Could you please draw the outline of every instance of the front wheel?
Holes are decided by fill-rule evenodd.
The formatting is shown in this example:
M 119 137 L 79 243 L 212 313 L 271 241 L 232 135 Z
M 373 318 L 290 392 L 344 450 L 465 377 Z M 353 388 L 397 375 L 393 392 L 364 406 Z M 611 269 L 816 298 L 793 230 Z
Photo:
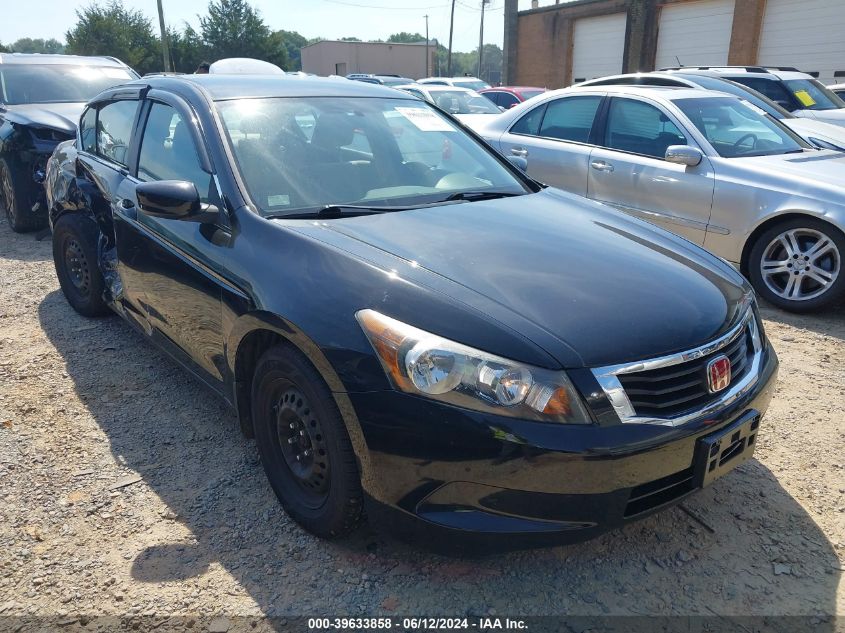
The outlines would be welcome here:
M 13 231 L 20 233 L 41 229 L 45 224 L 45 218 L 35 214 L 28 208 L 26 192 L 24 190 L 24 176 L 14 163 L 6 158 L 2 158 L 0 162 L 0 205 L 4 210 L 9 224 Z
M 362 491 L 354 452 L 343 421 L 330 391 L 314 368 L 302 354 L 290 346 L 278 345 L 268 349 L 260 359 L 254 373 L 252 392 L 252 411 L 256 442 L 266 474 L 276 495 L 287 514 L 307 530 L 323 538 L 336 538 L 351 532 L 362 519 Z
M 845 251 L 845 235 L 833 226 L 823 221 L 812 218 L 798 218 L 774 225 L 759 236 L 752 248 L 748 265 L 750 280 L 759 294 L 770 303 L 785 310 L 796 312 L 811 312 L 836 304 L 845 297 L 845 273 L 842 268 Z

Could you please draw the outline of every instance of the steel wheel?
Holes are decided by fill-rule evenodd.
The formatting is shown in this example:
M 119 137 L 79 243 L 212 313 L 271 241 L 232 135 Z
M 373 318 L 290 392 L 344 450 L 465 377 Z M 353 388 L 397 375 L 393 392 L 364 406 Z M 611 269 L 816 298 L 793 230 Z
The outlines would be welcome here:
M 64 254 L 65 264 L 69 279 L 80 294 L 86 296 L 90 293 L 91 277 L 88 261 L 82 248 L 76 239 L 70 238 L 65 244 Z
M 0 196 L 2 196 L 0 202 L 5 210 L 10 224 L 14 225 L 17 213 L 16 204 L 16 199 L 12 181 L 11 173 L 4 162 L 0 164 Z
M 275 415 L 276 437 L 279 449 L 298 486 L 305 492 L 310 502 L 314 504 L 322 503 L 329 488 L 330 478 L 330 469 L 323 432 L 318 418 L 311 409 L 305 395 L 295 388 L 286 390 L 273 409 Z
M 837 279 L 841 270 L 841 254 L 834 240 L 823 232 L 815 229 L 807 228 L 792 228 L 777 235 L 765 248 L 760 263 L 761 276 L 768 289 L 777 296 L 790 301 L 805 301 L 819 297 L 828 291 Z

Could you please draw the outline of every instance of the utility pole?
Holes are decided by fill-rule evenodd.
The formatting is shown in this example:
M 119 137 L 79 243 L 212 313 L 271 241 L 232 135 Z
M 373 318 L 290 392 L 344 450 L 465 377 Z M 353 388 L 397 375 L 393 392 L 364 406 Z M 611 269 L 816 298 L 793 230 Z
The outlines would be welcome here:
M 478 60 L 477 77 L 482 79 L 482 62 L 483 54 L 484 32 L 484 19 L 485 7 L 492 0 L 481 0 L 481 11 L 480 32 L 479 39 Z
M 427 14 L 424 16 L 426 24 L 426 43 L 425 52 L 426 56 L 425 67 L 425 73 L 426 77 L 431 76 L 430 71 L 430 66 L 429 35 L 429 15 Z
M 450 21 L 449 44 L 448 48 L 447 69 L 447 76 L 452 77 L 452 47 L 453 41 L 454 19 L 455 8 L 456 0 L 452 0 L 451 5 L 451 17 Z
M 172 70 L 170 60 L 169 47 L 162 4 L 162 0 L 157 0 L 158 13 L 161 33 L 162 52 L 165 72 L 169 72 Z

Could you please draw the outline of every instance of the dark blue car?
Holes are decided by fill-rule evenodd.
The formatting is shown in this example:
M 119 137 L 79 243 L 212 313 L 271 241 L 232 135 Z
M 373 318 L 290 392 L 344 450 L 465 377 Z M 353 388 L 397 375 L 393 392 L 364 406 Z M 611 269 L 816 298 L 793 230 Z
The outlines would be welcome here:
M 750 458 L 772 391 L 778 362 L 765 337 L 751 289 L 733 268 L 689 242 L 609 208 L 534 182 L 448 115 L 401 92 L 360 82 L 210 75 L 147 78 L 104 92 L 83 111 L 76 140 L 60 145 L 49 164 L 47 182 L 56 272 L 68 301 L 81 315 L 119 314 L 235 408 L 244 432 L 255 437 L 267 475 L 287 512 L 307 529 L 325 538 L 347 534 L 366 515 L 412 533 L 441 531 L 444 543 L 532 544 L 582 540 L 676 502 Z

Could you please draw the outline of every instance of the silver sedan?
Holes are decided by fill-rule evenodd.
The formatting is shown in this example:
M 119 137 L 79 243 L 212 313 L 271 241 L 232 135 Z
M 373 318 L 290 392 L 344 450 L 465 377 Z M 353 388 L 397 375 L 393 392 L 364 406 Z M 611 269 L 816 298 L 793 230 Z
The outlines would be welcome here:
M 777 306 L 797 312 L 813 311 L 840 301 L 845 295 L 845 274 L 841 268 L 845 248 L 845 152 L 812 149 L 804 140 L 764 112 L 731 95 L 693 89 L 620 86 L 593 88 L 573 88 L 550 92 L 511 109 L 476 130 L 505 155 L 526 158 L 528 173 L 539 181 L 613 206 L 677 233 L 733 263 L 748 277 L 760 295 Z

